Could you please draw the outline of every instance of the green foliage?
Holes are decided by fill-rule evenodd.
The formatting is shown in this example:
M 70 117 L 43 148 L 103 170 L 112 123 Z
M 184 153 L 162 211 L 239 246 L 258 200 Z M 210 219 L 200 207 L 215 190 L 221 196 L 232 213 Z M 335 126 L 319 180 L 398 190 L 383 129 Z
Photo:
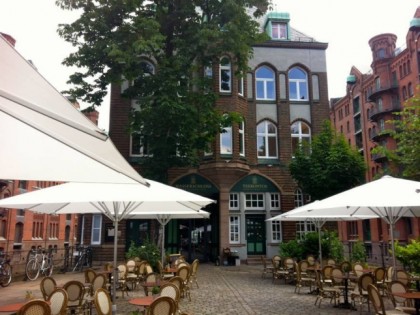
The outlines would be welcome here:
M 366 167 L 363 158 L 356 150 L 351 148 L 341 134 L 337 134 L 333 129 L 329 121 L 325 121 L 321 132 L 312 138 L 311 148 L 300 147 L 295 154 L 294 158 L 289 165 L 291 174 L 301 188 L 315 200 L 320 200 L 363 183 L 365 171 Z
M 387 157 L 388 160 L 396 166 L 386 170 L 386 173 L 396 176 L 402 175 L 405 178 L 420 181 L 420 119 L 419 115 L 420 111 L 420 86 L 418 86 L 415 95 L 404 104 L 404 108 L 401 112 L 395 113 L 396 117 L 395 120 L 386 121 L 384 133 L 388 133 L 396 140 L 398 145 L 396 149 L 391 150 L 385 146 L 378 145 L 372 152 L 376 154 L 381 154 Z
M 311 232 L 306 234 L 302 240 L 293 240 L 286 242 L 280 243 L 279 248 L 279 253 L 281 257 L 290 257 L 294 258 L 298 260 L 306 259 L 307 255 L 312 255 L 318 258 L 319 250 L 319 237 L 317 232 Z M 321 237 L 321 245 L 323 258 L 332 258 L 338 262 L 343 260 L 343 246 L 337 235 L 336 231 L 331 231 L 323 230 Z
M 157 270 L 157 263 L 160 259 L 161 257 L 160 250 L 157 246 L 157 245 L 152 242 L 148 241 L 150 240 L 145 240 L 142 245 L 138 246 L 132 241 L 129 248 L 125 255 L 127 260 L 128 259 L 138 257 L 142 260 L 147 260 L 154 270 Z
M 350 256 L 350 261 L 354 263 L 355 262 L 366 262 L 367 254 L 366 249 L 362 241 L 358 240 L 353 244 L 352 249 Z
M 405 246 L 399 244 L 397 240 L 395 243 L 395 256 L 404 266 L 404 267 L 417 274 L 420 274 L 420 239 L 416 240 L 410 240 L 409 244 Z
M 189 0 L 122 0 L 114 1 L 56 0 L 56 4 L 64 10 L 78 9 L 81 13 L 80 18 L 72 23 L 59 25 L 59 35 L 77 49 L 64 60 L 63 64 L 78 67 L 79 71 L 73 74 L 69 81 L 74 87 L 65 92 L 94 106 L 100 105 L 109 85 L 127 81 L 131 83 L 123 93 L 124 97 L 135 100 L 140 110 L 133 110 L 127 133 L 136 133 L 146 139 L 149 155 L 153 154 L 153 158 L 141 160 L 142 175 L 165 182 L 167 169 L 176 166 L 195 165 L 200 155 L 223 129 L 223 115 L 214 105 L 219 94 L 213 91 L 216 75 L 210 78 L 203 75 L 205 68 L 218 64 L 222 56 L 229 56 L 236 77 L 247 70 L 248 61 L 252 55 L 252 45 L 267 40 L 269 36 L 260 30 L 257 19 L 264 13 L 256 9 L 252 17 L 247 9 L 254 6 L 268 6 L 269 0 L 209 0 L 205 1 Z M 155 71 L 145 66 L 145 60 L 153 62 L 156 66 Z M 232 116 L 232 122 L 238 122 Z

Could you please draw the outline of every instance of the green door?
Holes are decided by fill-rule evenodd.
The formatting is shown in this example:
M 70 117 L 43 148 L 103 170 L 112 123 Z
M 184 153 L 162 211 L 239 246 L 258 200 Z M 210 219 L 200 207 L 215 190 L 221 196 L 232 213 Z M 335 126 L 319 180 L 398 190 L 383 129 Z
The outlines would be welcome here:
M 266 237 L 265 239 L 266 231 L 266 224 L 264 215 L 246 215 L 246 224 L 247 246 L 247 255 L 266 255 Z

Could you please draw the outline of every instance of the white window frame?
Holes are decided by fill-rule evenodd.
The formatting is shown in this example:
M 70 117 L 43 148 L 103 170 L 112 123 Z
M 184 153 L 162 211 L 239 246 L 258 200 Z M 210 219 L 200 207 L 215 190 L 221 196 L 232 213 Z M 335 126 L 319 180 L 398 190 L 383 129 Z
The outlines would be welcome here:
M 259 100 L 275 100 L 276 96 L 275 75 L 274 71 L 270 68 L 266 66 L 262 66 L 257 69 L 255 73 L 255 83 L 256 99 Z M 258 71 L 263 70 L 266 69 L 272 74 L 272 78 L 258 77 Z M 272 97 L 268 96 L 268 85 L 272 84 L 273 93 Z M 258 83 L 262 83 L 262 91 L 263 96 L 259 98 L 259 92 Z
M 299 207 L 304 205 L 304 195 L 301 189 L 299 188 L 297 188 L 294 193 L 294 204 L 295 208 Z
M 288 37 L 287 23 L 276 22 L 272 22 L 271 27 L 271 38 L 274 39 L 287 39 Z M 274 31 L 277 30 L 277 36 L 275 36 Z
M 239 140 L 240 144 L 239 153 L 240 156 L 245 156 L 245 122 L 243 121 L 239 123 L 238 134 L 239 132 Z
M 229 210 L 239 210 L 239 194 L 237 193 L 230 193 L 229 196 Z
M 271 241 L 275 243 L 280 243 L 282 240 L 282 236 L 281 221 L 279 220 L 274 220 L 273 222 L 272 220 L 271 229 L 272 233 L 271 234 Z
M 277 127 L 271 122 L 267 120 L 260 122 L 257 126 L 257 155 L 259 159 L 276 159 L 278 156 L 278 146 L 277 131 Z M 275 139 L 275 155 L 270 157 L 269 152 L 271 151 L 269 146 L 270 142 L 269 139 L 274 137 Z M 259 143 L 258 138 L 262 138 L 264 142 L 265 152 L 264 156 L 259 154 L 258 145 Z M 268 128 L 271 124 L 275 129 L 275 133 L 269 133 Z M 258 132 L 259 126 L 263 125 L 261 124 L 264 124 L 264 131 L 262 132 Z
M 311 129 L 309 125 L 302 121 L 295 121 L 291 126 L 291 138 L 296 138 L 295 139 L 297 138 L 299 143 L 299 147 L 300 145 L 301 147 L 304 140 L 308 140 L 308 144 L 312 143 L 311 142 Z M 303 124 L 304 125 L 308 128 L 309 133 L 303 133 L 302 128 Z M 298 127 L 294 130 L 298 131 L 295 134 L 293 131 L 293 127 L 296 126 Z M 292 152 L 293 156 L 295 152 Z M 293 139 L 292 139 L 292 143 L 293 143 Z
M 245 210 L 265 210 L 265 197 L 264 193 L 246 193 L 245 196 Z
M 238 77 L 238 95 L 243 96 L 244 96 L 244 79 L 242 75 L 239 79 Z
M 281 208 L 281 202 L 280 193 L 270 193 L 270 210 L 280 210 Z
M 289 70 L 289 91 L 293 90 L 292 89 L 291 86 L 294 85 L 296 89 L 296 96 L 294 99 L 291 94 L 290 96 L 289 94 L 289 99 L 295 101 L 305 101 L 309 100 L 308 77 L 308 76 L 307 72 L 302 69 L 298 67 L 295 67 Z M 291 78 L 290 75 L 293 70 L 298 70 L 304 73 L 305 75 L 305 79 L 299 78 Z M 304 91 L 301 91 L 301 87 L 305 87 L 306 93 L 306 95 L 302 95 Z
M 102 228 L 102 215 L 100 214 L 93 214 L 92 217 L 92 224 L 91 241 L 91 245 L 99 245 L 101 244 Z M 95 232 L 99 233 L 97 234 L 99 235 L 95 235 Z
M 230 59 L 227 57 L 223 57 L 220 59 L 219 70 L 219 91 L 222 92 L 227 93 L 231 92 L 232 88 L 232 72 Z M 222 73 L 225 72 L 226 72 L 229 77 L 229 80 L 227 81 L 222 81 Z M 221 83 L 226 83 L 228 87 L 228 89 L 224 89 L 222 88 L 223 84 Z M 222 60 L 223 62 L 225 59 L 229 62 L 226 64 L 222 64 Z
M 144 137 L 142 136 L 138 133 L 134 133 L 130 135 L 130 156 L 135 157 L 141 157 L 152 156 L 152 155 L 148 153 L 147 145 L 144 145 L 145 141 L 144 142 Z M 140 141 L 139 152 L 133 152 L 133 145 L 134 145 L 133 141 L 135 141 L 136 137 L 138 137 L 138 141 Z
M 240 242 L 240 216 L 238 215 L 230 215 L 229 218 L 229 243 L 232 244 L 239 244 Z

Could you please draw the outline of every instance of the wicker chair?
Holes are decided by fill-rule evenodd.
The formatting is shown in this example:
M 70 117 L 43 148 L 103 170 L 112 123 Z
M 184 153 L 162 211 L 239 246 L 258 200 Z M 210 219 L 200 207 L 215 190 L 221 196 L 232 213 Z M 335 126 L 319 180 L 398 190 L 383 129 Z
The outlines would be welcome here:
M 91 290 L 90 291 L 90 295 L 93 297 L 97 289 L 98 290 L 100 288 L 107 289 L 107 281 L 108 283 L 106 276 L 103 274 L 97 274 L 94 278 L 92 282 Z
M 337 301 L 340 297 L 340 290 L 331 286 L 324 286 L 322 279 L 321 281 L 321 276 L 320 272 L 316 272 L 316 283 L 318 290 L 318 294 L 314 304 L 317 305 L 317 303 L 319 308 L 321 307 L 321 303 L 323 299 L 328 298 L 330 299 L 330 304 L 334 299 L 334 305 L 337 305 Z
M 182 296 L 183 288 L 183 280 L 182 278 L 178 276 L 175 276 L 169 280 L 169 282 L 175 284 L 178 288 L 180 292 L 181 297 Z
M 84 275 L 85 283 L 90 283 L 91 285 L 94 278 L 96 275 L 96 274 L 95 270 L 94 270 L 90 268 L 89 268 L 84 271 Z
M 147 314 L 148 315 L 172 315 L 174 314 L 176 310 L 176 306 L 175 302 L 171 297 L 165 296 L 160 296 L 154 300 L 148 309 Z
M 169 283 L 166 283 L 160 287 L 160 296 L 168 296 L 174 299 L 176 306 L 176 311 L 179 311 L 180 291 L 178 287 L 173 283 L 167 282 Z
M 30 301 L 26 303 L 21 307 L 17 313 L 19 315 L 51 315 L 51 309 L 49 305 L 46 301 L 40 299 L 36 299 Z
M 388 294 L 387 293 L 387 286 L 385 282 L 386 278 L 386 272 L 385 268 L 381 267 L 376 267 L 373 273 L 375 280 L 375 286 L 380 290 L 381 294 L 382 295 Z
M 296 280 L 295 293 L 300 293 L 300 289 L 304 286 L 309 287 L 309 292 L 313 291 L 312 290 L 312 286 L 316 285 L 315 284 L 315 279 L 313 278 L 308 277 L 306 274 L 302 274 L 301 265 L 302 260 L 299 264 L 297 263 L 295 263 L 296 276 Z
M 83 314 L 86 302 L 85 295 L 85 288 L 83 283 L 79 281 L 75 280 L 71 280 L 71 281 L 66 282 L 63 287 L 66 292 L 67 292 L 68 298 L 67 309 L 69 312 L 73 312 L 76 314 Z
M 370 302 L 368 293 L 367 289 L 369 284 L 375 285 L 375 279 L 373 275 L 369 273 L 364 273 L 358 278 L 357 287 L 351 294 L 351 298 L 354 302 L 355 305 L 357 300 L 360 308 L 360 314 L 362 314 L 364 304 L 367 304 L 368 308 L 368 313 L 370 310 Z
M 190 301 L 191 301 L 190 288 L 189 284 L 190 280 L 189 278 L 190 276 L 190 267 L 188 266 L 181 266 L 177 271 L 177 276 L 181 277 L 183 281 L 183 285 L 181 293 L 181 296 L 184 297 L 188 296 L 189 300 Z
M 377 287 L 372 284 L 369 284 L 367 288 L 368 295 L 371 302 L 375 311 L 375 315 L 399 315 L 408 314 L 398 310 L 385 310 L 385 308 L 382 295 L 380 293 Z
M 199 260 L 197 259 L 196 259 L 192 262 L 190 272 L 190 277 L 191 289 L 194 282 L 195 283 L 196 283 L 198 289 L 199 287 L 197 280 L 197 276 L 199 264 Z
M 60 288 L 56 288 L 51 294 L 48 299 L 49 304 L 50 302 L 51 314 L 54 315 L 66 315 L 67 313 L 68 295 L 67 293 L 64 289 Z
M 416 311 L 412 304 L 412 302 L 410 299 L 406 299 L 401 297 L 394 296 L 393 293 L 404 293 L 409 292 L 409 290 L 407 286 L 402 282 L 398 280 L 392 280 L 388 287 L 389 292 L 388 296 L 390 297 L 392 303 L 396 310 L 402 311 L 406 313 L 412 314 L 416 314 Z
M 118 287 L 121 291 L 123 299 L 125 294 L 128 296 L 127 276 L 127 268 L 126 264 L 120 264 L 117 266 L 118 272 Z
M 42 279 L 40 283 L 40 289 L 44 300 L 46 301 L 54 290 L 55 290 L 57 285 L 55 279 L 51 277 L 47 276 Z
M 95 292 L 94 298 L 94 302 L 97 314 L 100 315 L 112 315 L 112 306 L 111 299 L 109 293 L 105 289 L 101 288 L 100 288 Z
M 363 270 L 364 268 L 362 264 L 357 262 L 353 265 L 353 271 L 356 276 L 359 277 L 363 275 Z
M 410 276 L 406 271 L 402 270 L 397 270 L 396 273 L 396 280 L 400 281 L 401 282 L 408 288 L 412 287 L 411 286 L 411 281 Z

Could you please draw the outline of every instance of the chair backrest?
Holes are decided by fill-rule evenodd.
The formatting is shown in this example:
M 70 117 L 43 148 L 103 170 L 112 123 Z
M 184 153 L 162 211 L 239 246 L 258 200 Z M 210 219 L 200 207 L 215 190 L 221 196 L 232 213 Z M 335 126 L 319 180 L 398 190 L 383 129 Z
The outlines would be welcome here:
M 388 268 L 387 266 L 386 273 L 386 278 L 388 281 L 392 281 L 393 279 L 394 270 L 393 266 L 389 266 Z
M 402 282 L 398 280 L 394 280 L 390 282 L 388 286 L 392 303 L 393 303 L 394 307 L 398 305 L 396 304 L 403 304 L 406 300 L 405 298 L 401 297 L 394 296 L 392 293 L 406 293 L 408 290 L 407 286 Z
M 290 269 L 288 270 L 294 269 L 295 266 L 293 258 L 288 257 L 284 259 L 284 268 L 286 269 Z
M 136 261 L 134 259 L 130 259 L 126 262 L 127 272 L 130 273 L 134 273 L 136 264 Z
M 348 272 L 352 271 L 352 267 L 350 262 L 348 261 L 343 261 L 340 266 L 341 270 L 344 272 Z
M 340 269 L 342 268 L 334 267 L 331 272 L 331 277 L 333 281 L 334 285 L 340 285 L 344 282 L 343 275 L 343 271 Z
M 40 289 L 44 300 L 47 300 L 51 294 L 56 288 L 56 282 L 54 278 L 47 276 L 42 279 L 40 283 Z
M 81 282 L 76 280 L 72 280 L 67 282 L 66 282 L 63 287 L 66 292 L 67 292 L 68 298 L 68 302 L 77 302 L 78 305 L 82 305 L 83 301 L 85 290 L 84 284 Z
M 117 268 L 118 268 L 118 279 L 121 280 L 125 280 L 127 275 L 127 268 L 126 264 L 119 264 Z
M 306 272 L 308 267 L 309 267 L 309 262 L 306 260 L 301 260 L 299 263 L 299 267 L 300 271 L 304 273 Z
M 51 309 L 47 302 L 43 300 L 39 299 L 35 299 L 37 300 L 33 300 L 29 301 L 22 306 L 19 310 L 17 314 L 20 315 L 51 315 Z
M 109 294 L 105 289 L 101 288 L 97 290 L 96 291 L 94 297 L 94 302 L 96 310 L 98 314 L 99 315 L 112 315 L 112 306 L 111 299 Z
M 281 257 L 278 255 L 274 255 L 272 258 L 272 264 L 275 269 L 276 269 L 280 268 L 281 264 Z
M 372 284 L 370 284 L 367 286 L 367 290 L 369 298 L 375 310 L 375 314 L 386 314 L 383 300 L 381 295 L 377 287 Z
M 106 287 L 107 279 L 105 275 L 103 274 L 97 274 L 93 280 L 92 283 L 92 291 L 91 289 L 92 295 L 96 292 L 96 290 L 100 288 L 104 288 Z
M 361 295 L 364 290 L 366 293 L 369 284 L 374 284 L 375 282 L 374 276 L 372 274 L 368 273 L 363 273 L 358 279 L 358 285 Z
M 157 282 L 160 278 L 158 274 L 153 272 L 152 272 L 148 274 L 147 274 L 144 279 L 145 279 L 145 282 Z
M 190 268 L 187 266 L 181 266 L 181 267 L 177 269 L 177 275 L 181 277 L 184 283 L 185 283 L 189 280 Z
M 314 256 L 312 255 L 308 255 L 306 259 L 308 262 L 310 266 L 314 266 L 316 261 Z
M 153 273 L 153 269 L 150 264 L 146 264 L 145 269 L 145 274 Z
M 160 286 L 160 296 L 168 296 L 174 299 L 176 303 L 178 303 L 180 298 L 180 291 L 176 284 L 169 282 L 168 282 Z
M 363 274 L 363 270 L 364 268 L 362 264 L 360 263 L 355 263 L 353 266 L 353 272 L 357 275 L 355 276 L 359 277 Z
M 410 284 L 410 277 L 408 273 L 406 271 L 402 270 L 397 270 L 396 273 L 396 280 L 397 280 L 401 281 L 404 285 L 409 286 Z
M 324 280 L 327 279 L 331 279 L 332 277 L 332 273 L 333 267 L 329 265 L 327 265 L 322 268 L 322 277 Z
M 385 268 L 381 267 L 377 267 L 376 269 L 375 267 L 374 274 L 375 280 L 377 283 L 380 282 L 384 283 L 386 276 L 386 272 Z
M 66 315 L 67 312 L 68 296 L 67 292 L 64 289 L 60 288 L 56 288 L 51 294 L 48 300 L 50 304 L 51 312 L 52 315 Z
M 176 310 L 176 306 L 175 302 L 171 297 L 165 296 L 160 296 L 154 300 L 148 309 L 148 315 L 170 315 L 174 314 Z
M 198 269 L 199 265 L 199 261 L 200 260 L 196 259 L 192 262 L 191 267 L 191 274 L 192 276 L 196 276 Z
M 335 264 L 336 264 L 334 259 L 330 258 L 328 259 L 327 260 L 327 265 L 333 266 L 334 268 Z
M 96 273 L 93 269 L 89 268 L 84 271 L 85 284 L 86 283 L 92 283 L 93 280 L 96 275 Z
M 178 288 L 180 291 L 181 292 L 182 292 L 183 286 L 183 279 L 179 276 L 175 276 L 171 278 L 170 277 L 169 282 L 175 284 Z

